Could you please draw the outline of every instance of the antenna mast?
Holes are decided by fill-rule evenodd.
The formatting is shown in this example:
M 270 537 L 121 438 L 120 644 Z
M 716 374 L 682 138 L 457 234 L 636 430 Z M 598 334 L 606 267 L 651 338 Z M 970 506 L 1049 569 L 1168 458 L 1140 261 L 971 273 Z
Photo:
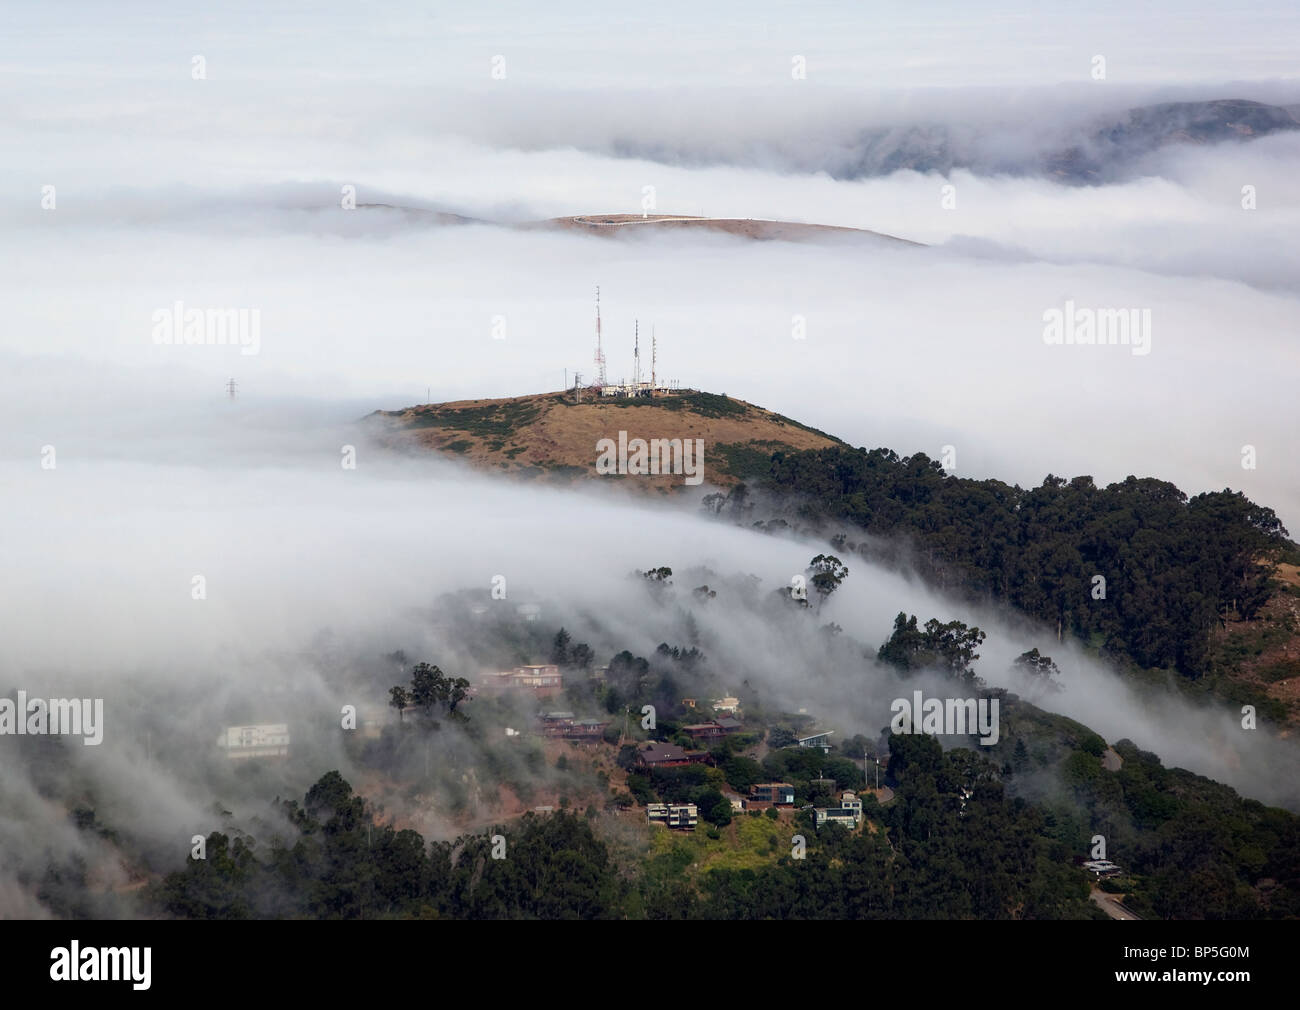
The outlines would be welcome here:
M 605 357 L 603 353 L 600 310 L 599 287 L 596 286 L 596 323 L 597 345 L 594 361 L 596 368 L 596 385 L 603 387 L 606 383 L 606 376 Z
M 639 391 L 638 389 L 640 382 L 639 349 L 639 319 L 634 324 L 634 394 Z
M 651 387 L 652 393 L 656 386 L 657 347 L 657 342 L 655 334 L 655 328 L 652 324 L 652 374 Z

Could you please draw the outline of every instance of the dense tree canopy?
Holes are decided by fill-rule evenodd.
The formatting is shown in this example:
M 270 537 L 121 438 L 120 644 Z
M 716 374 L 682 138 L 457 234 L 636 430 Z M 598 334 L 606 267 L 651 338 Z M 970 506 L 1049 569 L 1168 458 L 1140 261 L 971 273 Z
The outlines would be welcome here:
M 1269 597 L 1269 562 L 1286 544 L 1286 532 L 1274 512 L 1230 490 L 1188 497 L 1173 485 L 1156 479 L 1132 477 L 1100 489 L 1086 475 L 1069 481 L 1049 475 L 1039 487 L 1027 490 L 995 480 L 976 480 L 946 475 L 939 463 L 922 454 L 902 458 L 888 449 L 829 449 L 773 454 L 764 487 L 787 495 L 803 516 L 848 519 L 870 533 L 911 543 L 911 561 L 940 584 L 1007 601 L 1027 613 L 1084 638 L 1098 636 L 1106 648 L 1146 667 L 1171 667 L 1194 677 L 1206 670 L 1209 629 L 1227 612 L 1251 618 Z

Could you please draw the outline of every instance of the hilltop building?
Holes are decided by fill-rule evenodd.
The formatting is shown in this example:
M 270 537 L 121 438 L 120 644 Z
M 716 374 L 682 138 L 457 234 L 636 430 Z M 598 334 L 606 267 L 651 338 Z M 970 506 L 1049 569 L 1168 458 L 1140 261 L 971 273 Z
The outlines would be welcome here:
M 639 320 L 634 325 L 634 347 L 632 379 L 613 382 L 608 381 L 602 341 L 599 288 L 596 288 L 596 329 L 597 343 L 594 357 L 595 379 L 589 384 L 583 385 L 580 374 L 575 371 L 573 389 L 575 399 L 582 399 L 584 393 L 589 393 L 597 398 L 645 398 L 665 396 L 689 391 L 681 388 L 677 380 L 660 381 L 657 376 L 657 340 L 652 332 L 651 355 L 651 374 L 648 381 L 643 379 L 639 347 Z

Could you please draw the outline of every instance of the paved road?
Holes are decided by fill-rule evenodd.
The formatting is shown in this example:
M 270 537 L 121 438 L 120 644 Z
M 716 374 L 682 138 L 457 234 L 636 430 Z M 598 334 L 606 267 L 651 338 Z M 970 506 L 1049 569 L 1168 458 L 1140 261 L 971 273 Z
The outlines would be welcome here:
M 1090 899 L 1113 919 L 1139 921 L 1139 917 L 1126 909 L 1114 896 L 1094 886 L 1090 892 Z

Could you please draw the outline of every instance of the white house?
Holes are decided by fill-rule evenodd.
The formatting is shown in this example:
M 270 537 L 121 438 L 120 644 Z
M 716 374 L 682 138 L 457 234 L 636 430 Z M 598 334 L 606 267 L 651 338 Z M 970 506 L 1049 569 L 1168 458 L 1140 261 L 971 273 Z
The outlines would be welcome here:
M 817 748 L 823 750 L 824 753 L 828 753 L 831 748 L 829 738 L 834 732 L 833 730 L 807 736 L 798 740 L 798 746 L 806 748 Z
M 842 824 L 847 828 L 856 827 L 862 820 L 862 803 L 853 792 L 847 791 L 842 794 L 840 807 L 822 808 L 814 808 L 815 827 L 819 828 L 825 824 L 833 822 Z
M 648 804 L 647 809 L 648 821 L 665 823 L 668 827 L 689 830 L 694 829 L 698 822 L 698 812 L 695 804 Z
M 262 724 L 245 726 L 227 727 L 218 737 L 218 746 L 224 749 L 230 759 L 244 759 L 266 757 L 287 757 L 290 740 L 288 724 Z

